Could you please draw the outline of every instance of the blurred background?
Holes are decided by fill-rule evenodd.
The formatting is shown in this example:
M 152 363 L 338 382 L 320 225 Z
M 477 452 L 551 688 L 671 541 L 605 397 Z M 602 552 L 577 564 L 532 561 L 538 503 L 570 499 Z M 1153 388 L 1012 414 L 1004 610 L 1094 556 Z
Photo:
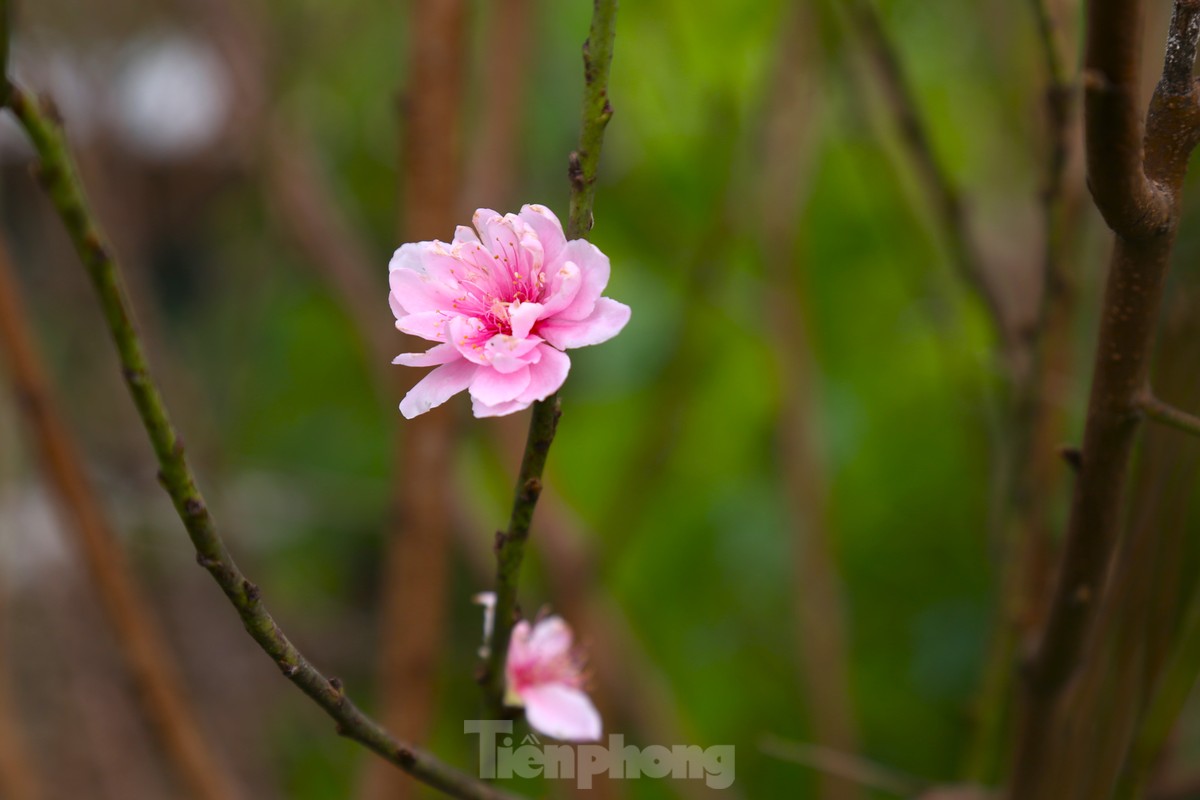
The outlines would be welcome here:
M 864 798 L 919 794 L 931 784 L 996 781 L 1004 756 L 1013 663 L 1039 609 L 1069 476 L 1057 449 L 1078 440 L 1106 237 L 1083 188 L 1073 94 L 1079 14 L 1072 2 L 664 2 L 621 6 L 592 239 L 613 261 L 609 294 L 634 309 L 627 331 L 603 346 L 575 352 L 520 597 L 527 615 L 546 605 L 569 619 L 587 650 L 606 729 L 634 744 L 736 745 L 736 797 Z M 474 677 L 482 617 L 470 596 L 492 586 L 492 534 L 505 524 L 526 418 L 472 420 L 465 399 L 409 424 L 395 406 L 421 372 L 387 363 L 415 346 L 394 329 L 387 302 L 387 259 L 402 241 L 450 237 L 478 205 L 509 212 L 536 201 L 566 217 L 566 158 L 578 138 L 587 1 L 285 2 L 278 0 L 41 0 L 17 4 L 13 71 L 27 86 L 54 96 L 90 196 L 120 255 L 157 374 L 228 545 L 304 653 L 398 732 L 471 770 L 476 742 L 460 726 L 480 713 Z M 126 564 L 90 557 L 50 478 L 17 392 L 0 391 L 0 667 L 0 780 L 16 798 L 365 798 L 433 796 L 347 740 L 258 651 L 195 557 L 163 492 L 84 273 L 30 172 L 31 152 L 7 116 L 0 130 L 3 225 L 24 308 L 102 521 Z M 180 755 L 128 655 L 128 633 L 101 588 L 118 571 L 136 590 L 203 752 Z M 1197 227 L 1184 222 L 1160 368 L 1172 399 L 1195 397 Z M 1149 524 L 1195 530 L 1195 453 L 1177 440 L 1145 457 L 1138 491 L 1156 499 Z M 708 797 L 703 781 L 604 781 L 589 794 L 639 798 Z M 1168 2 L 1152 3 L 1147 63 L 1160 60 Z M 1200 728 L 1189 725 L 1167 767 L 1186 774 Z M 1048 62 L 1035 8 L 1049 9 L 1059 63 Z M 571 781 L 513 785 L 536 796 L 572 796 Z M 221 773 L 220 790 L 187 777 L 189 757 Z M 1191 583 L 1179 577 L 1165 601 L 1175 610 Z M 1175 563 L 1196 563 L 1180 533 Z

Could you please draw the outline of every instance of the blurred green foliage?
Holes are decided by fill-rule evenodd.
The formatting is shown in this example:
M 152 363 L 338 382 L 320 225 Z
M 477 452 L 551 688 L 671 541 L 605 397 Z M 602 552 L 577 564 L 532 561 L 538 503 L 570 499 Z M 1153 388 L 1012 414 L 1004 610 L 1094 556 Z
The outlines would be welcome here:
M 760 752 L 761 737 L 811 738 L 797 658 L 795 537 L 775 434 L 784 407 L 776 342 L 764 312 L 768 296 L 802 291 L 818 393 L 813 424 L 828 485 L 830 534 L 849 612 L 850 682 L 865 757 L 931 780 L 956 779 L 973 736 L 971 709 L 997 604 L 990 520 L 1001 387 L 989 324 L 948 263 L 920 189 L 829 2 L 808 3 L 814 34 L 806 45 L 781 39 L 792 3 L 671 2 L 622 5 L 610 94 L 615 111 L 602 164 L 593 240 L 613 261 L 609 294 L 634 308 L 629 329 L 603 347 L 573 353 L 562 424 L 548 466 L 554 489 L 590 530 L 606 588 L 669 683 L 694 743 L 737 745 L 737 788 L 744 797 L 805 797 L 812 773 Z M 356 691 L 370 684 L 373 619 L 390 497 L 396 396 L 376 384 L 353 320 L 265 212 L 253 183 L 230 187 L 197 225 L 205 242 L 200 292 L 170 321 L 168 346 L 193 377 L 219 440 L 211 473 L 265 475 L 284 486 L 280 513 L 258 527 L 275 535 L 256 538 L 236 520 L 232 546 L 250 551 L 255 575 L 293 628 L 351 627 L 357 650 L 319 655 Z M 940 158 L 966 190 L 978 227 L 1029 262 L 1040 256 L 1037 222 L 1041 71 L 1025 7 L 893 0 L 880 6 L 908 67 Z M 271 102 L 290 123 L 311 132 L 342 209 L 375 249 L 378 267 L 378 316 L 365 323 L 390 329 L 385 266 L 397 241 L 397 96 L 406 90 L 404 9 L 381 0 L 273 2 L 264 16 L 274 52 Z M 536 5 L 532 60 L 521 141 L 519 198 L 566 213 L 566 155 L 577 136 L 581 45 L 591 4 L 543 0 Z M 793 242 L 758 242 L 756 160 L 768 83 L 781 47 L 812 46 L 814 155 Z M 272 746 L 290 798 L 348 797 L 364 755 L 334 738 L 307 736 L 325 724 L 292 701 L 272 723 Z M 472 671 L 481 615 L 466 599 L 483 587 L 458 563 L 433 749 L 465 764 L 473 755 L 459 725 L 478 710 Z M 468 420 L 458 468 L 476 494 L 457 498 L 470 517 L 503 523 L 510 489 L 502 473 L 517 455 L 493 453 L 488 435 L 498 422 Z M 479 81 L 493 6 L 473 2 L 473 77 Z M 795 286 L 772 286 L 759 250 L 800 270 Z M 549 599 L 536 561 L 526 583 L 526 609 Z M 641 781 L 633 797 L 671 797 L 670 784 Z M 622 513 L 632 484 L 639 493 L 635 518 Z M 475 546 L 490 555 L 491 528 L 484 526 Z M 666 443 L 662 452 L 642 453 L 647 440 Z

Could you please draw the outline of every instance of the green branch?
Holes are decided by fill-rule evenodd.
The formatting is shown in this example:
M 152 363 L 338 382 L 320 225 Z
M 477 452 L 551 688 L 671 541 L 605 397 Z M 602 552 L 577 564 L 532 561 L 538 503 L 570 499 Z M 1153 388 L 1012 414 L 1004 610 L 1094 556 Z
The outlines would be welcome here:
M 588 38 L 582 47 L 585 82 L 579 148 L 570 155 L 568 172 L 571 183 L 571 193 L 566 233 L 568 239 L 586 238 L 592 228 L 596 178 L 605 131 L 613 112 L 608 99 L 608 86 L 614 43 L 617 0 L 594 0 L 593 16 Z
M 505 664 L 509 642 L 516 617 L 516 602 L 520 570 L 534 510 L 542 489 L 541 477 L 561 412 L 558 397 L 554 396 L 535 405 L 517 482 L 512 512 L 507 530 L 497 534 L 496 544 L 497 566 L 496 600 L 493 640 L 490 644 L 483 676 L 488 712 L 498 717 L 502 715 L 505 690 Z
M 124 377 L 159 462 L 159 479 L 171 499 L 197 553 L 198 563 L 209 571 L 236 610 L 248 632 L 287 677 L 336 721 L 339 734 L 357 741 L 421 781 L 449 795 L 467 800 L 495 800 L 512 797 L 412 746 L 400 742 L 350 702 L 338 678 L 328 678 L 315 668 L 285 635 L 263 603 L 259 589 L 242 574 L 219 535 L 184 452 L 183 444 L 171 423 L 160 392 L 151 375 L 144 350 L 134 324 L 132 311 L 117 265 L 89 209 L 60 128 L 52 121 L 53 115 L 38 105 L 25 91 L 11 85 L 8 104 L 27 133 L 39 157 L 37 174 L 62 220 L 96 290 L 111 335 L 116 346 Z
M 496 536 L 497 575 L 494 634 L 480 676 L 488 711 L 494 716 L 501 717 L 504 707 L 505 679 L 504 670 L 512 629 L 516 620 L 519 575 L 532 518 L 542 487 L 542 474 L 561 412 L 559 398 L 555 395 L 534 404 L 529 432 L 516 485 L 513 507 L 507 529 Z M 595 185 L 605 129 L 613 113 L 608 98 L 608 84 L 614 43 L 617 0 L 595 0 L 589 36 L 583 47 L 585 85 L 579 148 L 570 155 L 568 172 L 571 192 L 566 233 L 568 239 L 586 238 L 592 227 Z

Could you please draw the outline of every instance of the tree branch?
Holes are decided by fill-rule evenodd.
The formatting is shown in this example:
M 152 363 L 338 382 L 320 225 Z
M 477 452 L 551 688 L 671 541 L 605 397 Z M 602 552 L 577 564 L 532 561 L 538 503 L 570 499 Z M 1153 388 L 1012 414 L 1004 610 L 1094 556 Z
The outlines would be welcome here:
M 775 64 L 767 81 L 767 97 L 762 111 L 759 160 L 747 172 L 757 189 L 756 200 L 760 222 L 756 257 L 766 276 L 761 300 L 780 388 L 780 403 L 772 428 L 787 510 L 786 532 L 792 540 L 793 588 L 792 604 L 798 669 L 810 735 L 815 743 L 849 754 L 859 749 L 848 653 L 847 619 L 841 570 L 835 554 L 831 524 L 829 480 L 820 446 L 820 372 L 811 335 L 811 265 L 803 255 L 803 228 L 797 222 L 811 196 L 813 165 L 819 153 L 821 108 L 814 80 L 821 51 L 810 8 L 799 5 L 785 8 L 775 51 Z M 858 783 L 835 771 L 819 775 L 816 794 L 823 800 L 862 800 L 866 795 Z
M 162 740 L 171 764 L 194 797 L 210 800 L 230 800 L 243 794 L 205 739 L 187 698 L 171 653 L 159 635 L 140 590 L 114 536 L 63 421 L 55 408 L 49 383 L 40 364 L 25 317 L 5 243 L 0 238 L 0 347 L 10 364 L 13 386 L 33 444 L 38 448 L 47 480 L 53 485 L 101 601 L 101 605 L 121 647 L 121 653 L 137 686 L 144 712 Z
M 556 395 L 534 405 L 529 431 L 517 480 L 513 506 L 507 530 L 496 535 L 497 576 L 496 581 L 496 606 L 493 639 L 486 658 L 481 678 L 489 711 L 499 717 L 503 712 L 505 688 L 505 664 L 509 642 L 516 617 L 519 575 L 533 514 L 542 489 L 542 475 L 561 412 L 559 399 Z
M 608 84 L 614 44 L 617 0 L 594 0 L 593 15 L 589 35 L 583 46 L 583 58 L 585 82 L 579 148 L 570 155 L 568 172 L 571 183 L 571 193 L 566 233 L 568 239 L 586 238 L 592 228 L 596 180 L 605 130 L 613 112 L 608 97 Z
M 288 678 L 337 722 L 340 734 L 357 741 L 429 785 L 455 797 L 476 800 L 512 797 L 446 764 L 430 754 L 395 739 L 351 702 L 338 679 L 327 678 L 295 647 L 269 613 L 258 589 L 238 568 L 216 528 L 159 391 L 151 375 L 118 269 L 85 201 L 61 131 L 25 91 L 13 85 L 8 104 L 29 136 L 39 158 L 38 175 L 62 220 L 96 290 L 128 386 L 160 465 L 159 477 L 191 539 L 200 565 L 207 569 L 236 610 L 248 632 Z
M 4 650 L 0 655 L 0 795 L 11 800 L 43 800 L 46 796 L 36 761 L 30 757 L 21 723 L 21 716 L 15 702 L 10 681 L 12 677 L 12 665 L 7 657 L 17 649 L 9 647 L 6 625 L 0 628 L 0 639 L 4 644 Z M 7 622 L 11 612 L 9 608 L 0 607 L 0 622 Z
M 452 470 L 457 424 L 455 409 L 447 405 L 394 428 L 398 437 L 392 479 L 393 498 L 381 577 L 378 684 L 381 722 L 405 738 L 419 743 L 427 739 L 436 719 L 436 689 L 447 613 L 450 546 L 449 513 L 452 502 L 447 476 Z M 463 0 L 424 0 L 411 4 L 407 24 L 409 78 L 401 114 L 400 188 L 402 197 L 400 241 L 430 240 L 454 228 L 461 197 L 460 145 L 468 55 L 468 3 Z M 420 795 L 409 781 L 378 763 L 368 765 L 360 800 L 403 800 Z M 411 389 L 418 379 L 412 370 L 392 370 L 392 384 L 397 390 L 394 401 Z M 424 349 L 427 344 L 407 335 L 401 353 Z M 423 609 L 414 620 L 413 608 Z
M 1161 424 L 1195 435 L 1200 435 L 1200 417 L 1176 408 L 1158 399 L 1151 392 L 1147 391 L 1138 399 L 1138 407 L 1145 413 L 1147 417 Z
M 1145 385 L 1154 332 L 1177 223 L 1180 189 L 1186 168 L 1186 158 L 1198 137 L 1196 92 L 1189 79 L 1181 95 L 1182 62 L 1195 53 L 1197 0 L 1176 0 L 1163 76 L 1148 111 L 1144 172 L 1142 162 L 1141 126 L 1135 108 L 1141 15 L 1140 3 L 1092 0 L 1089 10 L 1087 124 L 1088 163 L 1095 200 L 1117 235 L 1104 298 L 1080 469 L 1073 496 L 1063 558 L 1046 626 L 1025 671 L 1022 721 L 1010 791 L 1011 798 L 1041 800 L 1054 770 L 1048 768 L 1049 750 L 1064 689 L 1079 667 L 1083 647 L 1092 627 L 1122 518 L 1122 497 L 1139 419 L 1139 400 Z
M 844 9 L 862 42 L 883 94 L 922 187 L 933 207 L 953 264 L 962 279 L 977 295 L 1004 346 L 1009 349 L 1015 343 L 1008 312 L 990 278 L 970 232 L 959 190 L 938 159 L 901 60 L 885 31 L 872 0 L 854 0 L 844 4 Z
M 934 786 L 931 782 L 906 774 L 856 755 L 813 744 L 785 740 L 769 734 L 759 742 L 759 749 L 769 756 L 807 767 L 825 774 L 835 775 L 870 789 L 901 797 L 916 797 Z
M 1165 222 L 1168 216 L 1169 202 L 1149 181 L 1144 171 L 1142 113 L 1138 96 L 1143 20 L 1143 4 L 1137 0 L 1090 0 L 1088 14 L 1089 24 L 1083 76 L 1084 85 L 1088 180 L 1094 201 L 1110 228 L 1125 236 L 1138 236 L 1151 233 Z
M 504 667 L 517 607 L 516 596 L 520 570 L 533 513 L 542 488 L 541 477 L 561 412 L 558 396 L 554 395 L 534 404 L 529 432 L 516 485 L 513 506 L 507 530 L 498 534 L 496 542 L 497 566 L 495 625 L 492 643 L 482 667 L 480 679 L 489 711 L 498 717 L 502 713 L 505 683 Z M 617 0 L 594 0 L 593 14 L 588 38 L 583 45 L 585 86 L 579 147 L 569 157 L 570 202 L 566 235 L 568 239 L 586 238 L 592 227 L 596 178 L 605 129 L 612 114 L 607 92 L 614 43 Z

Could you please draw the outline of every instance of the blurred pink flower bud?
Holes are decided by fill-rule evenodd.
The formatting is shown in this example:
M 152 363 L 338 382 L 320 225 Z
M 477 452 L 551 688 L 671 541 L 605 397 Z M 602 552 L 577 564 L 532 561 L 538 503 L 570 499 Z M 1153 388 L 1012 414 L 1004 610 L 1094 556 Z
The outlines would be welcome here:
M 601 737 L 602 727 L 600 715 L 582 688 L 584 677 L 580 663 L 572 649 L 572 630 L 560 617 L 552 616 L 532 624 L 524 620 L 517 622 L 512 632 L 506 664 L 506 705 L 523 707 L 530 726 L 541 733 L 565 741 L 596 741 Z
M 585 239 L 567 241 L 560 222 L 551 211 L 540 205 L 525 205 L 518 216 L 480 208 L 473 217 L 474 230 L 460 225 L 451 244 L 435 241 L 405 244 L 396 251 L 390 263 L 390 303 L 399 330 L 440 343 L 426 352 L 399 355 L 393 363 L 420 367 L 437 366 L 404 397 L 399 410 L 409 419 L 440 405 L 459 391 L 470 391 L 475 417 L 498 416 L 521 410 L 559 390 L 567 375 L 571 362 L 563 350 L 601 343 L 618 334 L 630 318 L 630 307 L 601 295 L 609 280 L 609 259 Z

